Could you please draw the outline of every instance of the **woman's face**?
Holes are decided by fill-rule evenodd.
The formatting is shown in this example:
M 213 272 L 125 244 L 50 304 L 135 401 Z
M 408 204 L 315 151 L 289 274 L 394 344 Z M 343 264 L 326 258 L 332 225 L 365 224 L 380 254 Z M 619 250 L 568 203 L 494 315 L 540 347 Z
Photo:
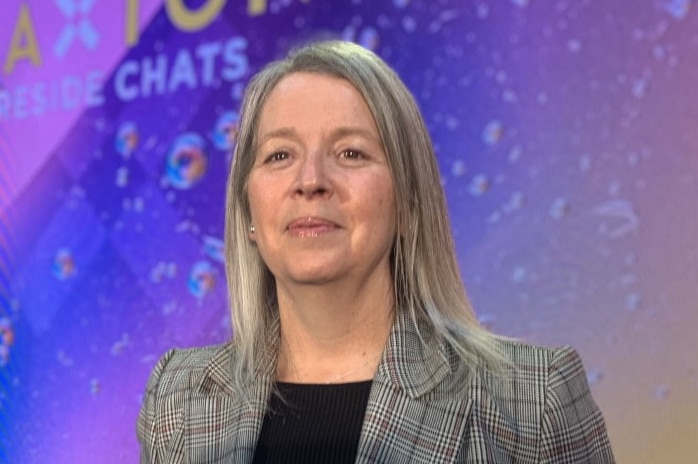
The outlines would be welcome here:
M 306 284 L 317 285 L 348 279 L 358 284 L 389 271 L 389 257 L 396 230 L 396 207 L 392 177 L 384 150 L 371 112 L 359 92 L 346 80 L 315 73 L 293 73 L 283 78 L 271 92 L 261 111 L 257 136 L 256 158 L 248 179 L 248 192 L 252 221 L 256 230 L 249 236 L 257 245 L 263 259 L 279 284 Z

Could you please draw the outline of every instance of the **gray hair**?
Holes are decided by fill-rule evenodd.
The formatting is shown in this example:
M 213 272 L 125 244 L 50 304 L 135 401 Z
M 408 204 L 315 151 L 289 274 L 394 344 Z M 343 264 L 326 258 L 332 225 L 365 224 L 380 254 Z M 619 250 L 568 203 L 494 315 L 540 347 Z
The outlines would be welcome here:
M 502 362 L 494 336 L 479 325 L 467 297 L 461 280 L 436 158 L 429 135 L 414 98 L 395 72 L 375 54 L 353 43 L 333 41 L 310 44 L 294 51 L 287 58 L 269 64 L 250 81 L 243 100 L 232 168 L 227 187 L 225 237 L 226 269 L 229 288 L 237 362 L 234 368 L 235 388 L 244 393 L 261 369 L 270 375 L 276 348 L 273 338 L 278 330 L 278 312 L 275 280 L 248 235 L 251 218 L 247 193 L 247 181 L 254 162 L 257 145 L 257 130 L 261 111 L 270 93 L 283 77 L 296 72 L 320 73 L 347 80 L 362 94 L 375 120 L 393 178 L 397 211 L 397 230 L 391 255 L 391 267 L 396 310 L 406 311 L 415 323 L 426 324 L 448 341 L 465 365 L 497 368 Z

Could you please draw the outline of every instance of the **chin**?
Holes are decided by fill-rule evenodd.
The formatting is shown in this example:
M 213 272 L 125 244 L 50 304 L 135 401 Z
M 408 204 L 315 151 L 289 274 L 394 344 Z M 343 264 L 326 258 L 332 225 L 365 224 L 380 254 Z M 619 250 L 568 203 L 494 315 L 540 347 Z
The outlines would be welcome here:
M 337 280 L 336 276 L 317 272 L 319 273 L 298 273 L 291 276 L 291 280 L 296 284 L 305 285 L 315 286 L 327 284 L 331 283 L 336 280 Z
M 291 281 L 298 284 L 315 285 L 320 285 L 330 283 L 341 277 L 341 273 L 339 269 L 334 269 L 327 266 L 309 266 L 307 265 L 300 268 L 299 267 L 295 267 L 288 272 L 287 275 Z

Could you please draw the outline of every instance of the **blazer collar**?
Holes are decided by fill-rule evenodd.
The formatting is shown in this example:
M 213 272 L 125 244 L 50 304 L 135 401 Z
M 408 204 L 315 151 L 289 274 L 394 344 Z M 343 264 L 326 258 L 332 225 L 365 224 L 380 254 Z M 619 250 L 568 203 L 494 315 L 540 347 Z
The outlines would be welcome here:
M 204 373 L 193 391 L 186 413 L 184 437 L 185 462 L 207 464 L 232 462 L 241 463 L 252 462 L 257 441 L 263 422 L 267 401 L 271 392 L 275 360 L 272 356 L 257 367 L 257 381 L 253 384 L 249 393 L 249 401 L 242 399 L 233 387 L 233 367 L 236 360 L 235 348 L 232 342 L 227 342 L 217 351 L 204 368 Z M 278 339 L 279 328 L 277 322 L 273 327 L 270 343 Z
M 184 428 L 184 461 L 190 464 L 237 463 L 247 463 L 252 462 L 257 441 L 263 422 L 267 401 L 271 391 L 271 377 L 267 370 L 261 371 L 249 394 L 250 401 L 243 400 L 233 388 L 233 364 L 235 360 L 235 349 L 232 343 L 227 343 L 215 354 L 206 366 L 204 375 L 192 394 L 192 398 L 188 401 Z
M 234 360 L 234 347 L 232 342 L 228 342 L 214 355 L 205 367 L 204 373 L 196 389 L 200 393 L 210 393 L 221 392 L 226 395 L 230 396 L 234 396 L 232 369 Z
M 473 385 L 468 384 L 463 369 L 457 370 L 458 358 L 448 344 L 427 325 L 413 322 L 405 313 L 397 315 L 380 365 L 375 377 L 364 418 L 356 462 L 362 464 L 390 462 L 421 463 L 455 463 L 463 453 L 463 437 L 470 421 L 473 401 L 467 390 Z
M 429 392 L 439 385 L 452 370 L 449 358 L 450 350 L 442 337 L 438 336 L 431 327 L 426 324 L 414 321 L 405 311 L 398 311 L 380 364 L 376 375 L 376 379 L 384 378 L 406 392 L 412 399 L 417 398 Z
M 450 359 L 450 350 L 442 337 L 436 335 L 433 329 L 426 324 L 413 321 L 406 311 L 398 311 L 375 377 L 383 377 L 403 390 L 412 398 L 417 398 L 431 391 L 452 371 Z M 197 391 L 212 393 L 218 391 L 230 396 L 234 396 L 232 371 L 235 358 L 233 343 L 227 343 L 214 356 L 205 368 L 205 372 L 198 386 Z M 270 359 L 258 367 L 260 375 L 259 383 L 268 383 L 272 381 L 275 364 L 275 359 Z M 271 330 L 272 338 L 269 342 L 275 344 L 279 333 L 278 320 Z
M 212 393 L 219 392 L 231 396 L 237 395 L 233 388 L 233 373 L 236 360 L 235 348 L 231 340 L 222 346 L 222 348 L 214 355 L 205 368 L 204 374 L 197 386 L 197 391 L 204 393 Z M 270 385 L 273 380 L 276 362 L 276 354 L 275 353 L 260 362 L 256 369 L 258 378 L 257 385 L 262 383 Z M 280 327 L 278 319 L 273 324 L 270 331 L 270 335 L 267 346 L 278 346 Z

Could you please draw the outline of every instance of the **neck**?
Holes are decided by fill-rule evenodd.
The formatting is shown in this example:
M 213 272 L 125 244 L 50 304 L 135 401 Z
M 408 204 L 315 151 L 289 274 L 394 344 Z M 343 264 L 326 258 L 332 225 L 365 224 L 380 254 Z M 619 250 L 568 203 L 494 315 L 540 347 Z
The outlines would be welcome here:
M 392 284 L 389 274 L 383 278 L 352 286 L 339 284 L 315 286 L 286 286 L 277 284 L 281 329 L 281 340 L 277 362 L 276 380 L 300 383 L 334 383 L 358 381 L 372 379 L 378 364 L 394 320 Z

